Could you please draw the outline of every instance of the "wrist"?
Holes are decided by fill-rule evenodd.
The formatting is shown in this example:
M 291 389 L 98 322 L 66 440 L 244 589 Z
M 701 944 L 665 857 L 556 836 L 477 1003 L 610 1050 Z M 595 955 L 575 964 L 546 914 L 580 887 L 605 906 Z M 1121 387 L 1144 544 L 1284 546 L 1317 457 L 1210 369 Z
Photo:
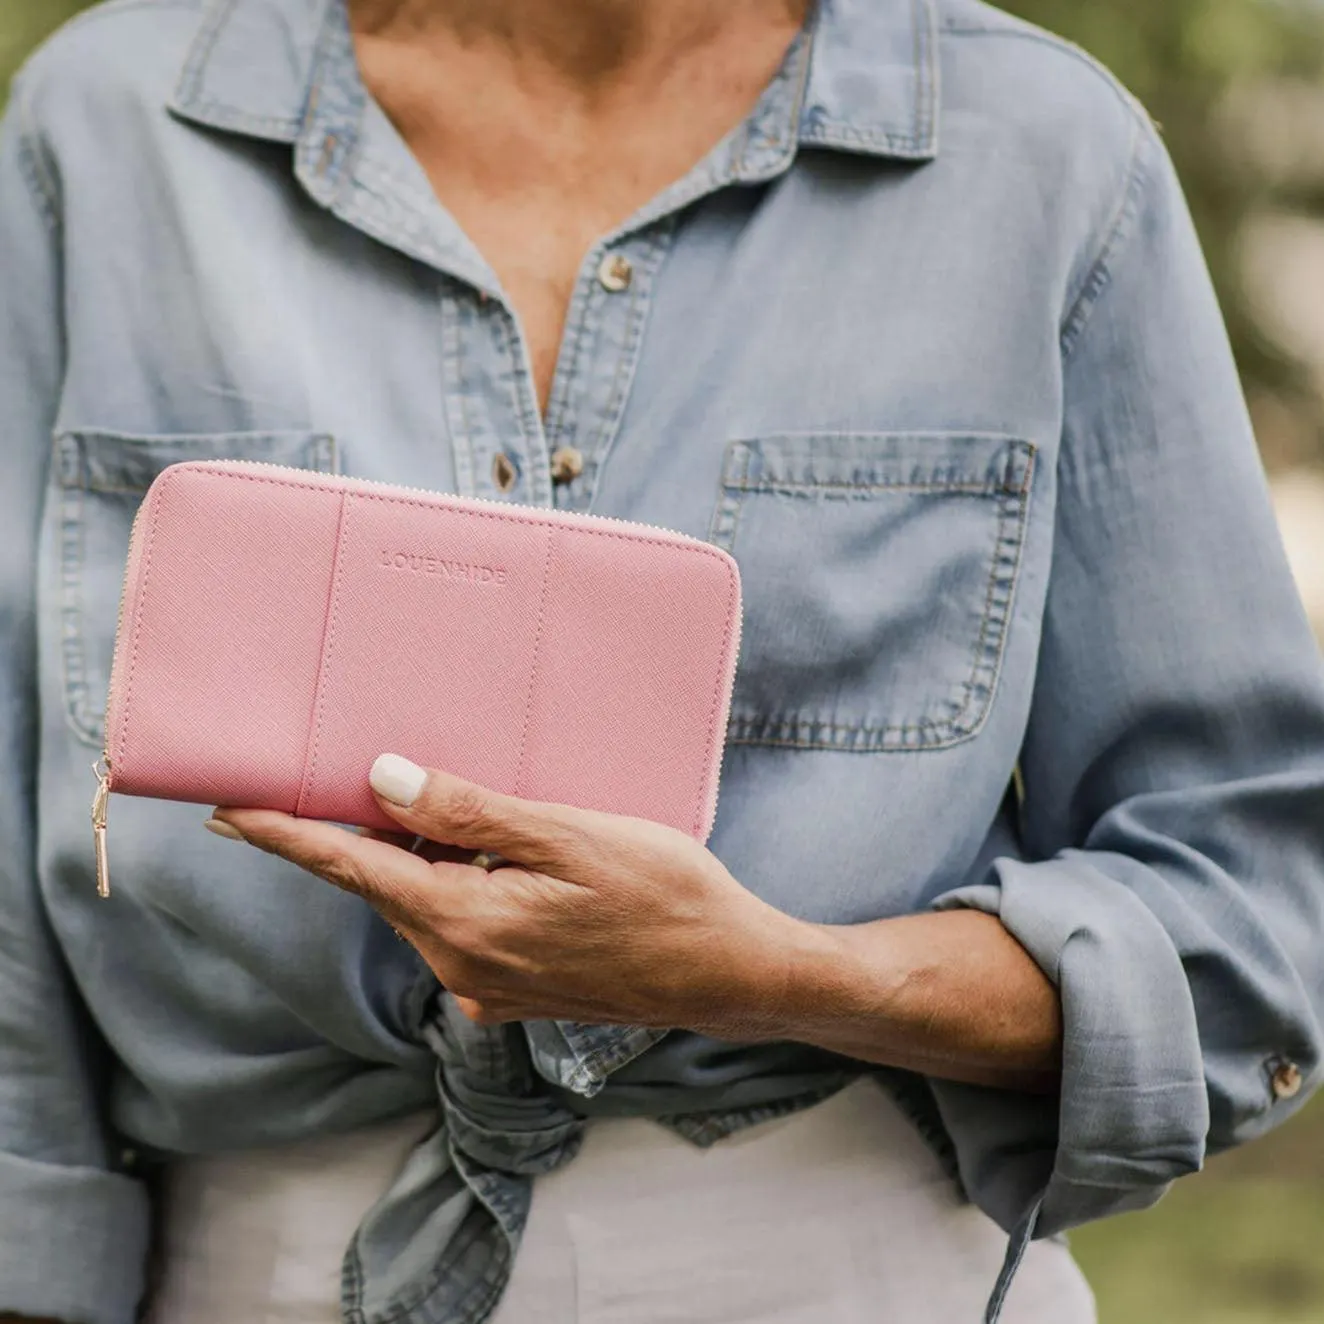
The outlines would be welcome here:
M 906 991 L 918 974 L 905 964 L 905 947 L 894 940 L 889 920 L 859 925 L 825 925 L 788 919 L 779 934 L 777 951 L 779 974 L 776 990 L 769 989 L 771 1028 L 766 1037 L 806 1044 L 851 1057 L 893 1063 L 904 1035 Z
M 851 966 L 843 929 L 802 920 L 771 910 L 753 939 L 735 1005 L 742 1009 L 743 1032 L 735 1038 L 816 1042 L 825 1026 L 838 1016 Z

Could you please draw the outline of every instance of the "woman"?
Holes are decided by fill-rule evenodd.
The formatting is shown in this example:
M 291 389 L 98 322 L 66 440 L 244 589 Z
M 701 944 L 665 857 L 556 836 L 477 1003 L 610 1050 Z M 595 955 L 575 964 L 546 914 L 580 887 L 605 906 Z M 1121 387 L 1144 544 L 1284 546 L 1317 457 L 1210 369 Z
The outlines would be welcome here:
M 126 1324 L 144 1298 L 156 1324 L 337 1319 L 423 1324 L 971 1319 L 1003 1317 L 1074 1324 L 1093 1310 L 1058 1233 L 1153 1201 L 1174 1179 L 1292 1114 L 1320 1070 L 1324 682 L 1277 540 L 1227 345 L 1180 192 L 1154 128 L 1108 77 L 1072 50 L 971 0 L 739 0 L 583 0 L 118 0 L 69 27 L 32 61 L 15 88 L 0 159 L 0 380 L 7 429 L 3 854 L 0 966 L 0 1307 L 30 1318 Z M 85 819 L 129 521 L 147 482 L 169 462 L 215 455 L 259 459 L 651 522 L 713 539 L 741 562 L 747 614 L 718 822 L 708 852 L 653 825 L 509 799 L 382 753 L 372 785 L 405 836 L 370 839 L 256 810 L 220 810 L 207 826 L 269 855 L 206 837 L 190 807 L 128 801 L 116 812 L 116 900 L 94 902 Z M 149 1189 L 164 1214 L 149 1291 Z M 453 849 L 411 854 L 418 834 Z

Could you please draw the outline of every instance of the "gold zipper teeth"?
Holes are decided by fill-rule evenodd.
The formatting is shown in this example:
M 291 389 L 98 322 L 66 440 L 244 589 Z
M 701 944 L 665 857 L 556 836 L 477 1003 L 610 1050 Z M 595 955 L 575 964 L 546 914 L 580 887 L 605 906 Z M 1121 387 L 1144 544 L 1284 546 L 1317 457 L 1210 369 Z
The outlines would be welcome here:
M 108 749 L 109 717 L 109 698 L 117 693 L 116 683 L 120 666 L 120 652 L 119 641 L 123 623 L 129 588 L 127 567 L 122 579 L 118 604 L 114 650 L 108 684 L 108 699 L 103 719 L 103 738 L 102 759 L 105 769 L 104 774 L 97 775 L 109 785 L 112 765 Z M 128 547 L 132 549 L 147 502 L 145 496 L 135 511 L 131 524 Z
M 314 476 L 332 481 L 327 486 L 333 486 L 337 483 L 362 486 L 385 491 L 464 501 L 506 511 L 523 510 L 543 515 L 554 514 L 627 528 L 645 534 L 661 531 L 699 547 L 713 547 L 710 543 L 693 535 L 669 527 L 590 512 L 569 511 L 514 502 L 505 502 L 482 496 L 464 496 L 416 486 L 300 468 L 268 461 L 220 459 L 201 463 L 268 469 L 303 477 Z
M 95 853 L 95 875 L 98 898 L 105 899 L 110 896 L 110 881 L 107 845 L 107 811 L 112 782 L 112 761 L 108 750 L 110 726 L 110 701 L 118 692 L 117 682 L 121 666 L 121 636 L 129 588 L 127 563 L 120 590 L 113 652 L 108 686 L 106 707 L 102 717 L 103 735 L 101 761 L 92 767 L 97 779 L 97 788 L 92 805 L 91 814 Z M 129 549 L 133 547 L 147 501 L 145 497 L 135 512 L 130 530 Z

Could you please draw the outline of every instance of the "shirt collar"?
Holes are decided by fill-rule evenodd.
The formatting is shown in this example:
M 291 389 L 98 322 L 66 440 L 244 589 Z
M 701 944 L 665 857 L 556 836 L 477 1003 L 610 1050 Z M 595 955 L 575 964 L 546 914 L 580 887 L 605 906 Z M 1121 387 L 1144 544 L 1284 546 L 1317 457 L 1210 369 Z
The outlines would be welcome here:
M 314 191 L 319 179 L 330 189 L 353 144 L 363 112 L 364 95 L 354 64 L 341 0 L 209 0 L 170 105 L 175 114 L 200 124 L 269 140 L 299 144 L 300 165 Z M 795 135 L 798 144 L 919 162 L 937 156 L 938 66 L 935 0 L 820 0 L 812 24 L 812 46 Z M 767 141 L 770 151 L 792 145 Z
M 936 0 L 821 0 L 814 20 L 812 68 L 798 131 L 800 144 L 919 162 L 935 159 L 938 150 L 939 65 Z

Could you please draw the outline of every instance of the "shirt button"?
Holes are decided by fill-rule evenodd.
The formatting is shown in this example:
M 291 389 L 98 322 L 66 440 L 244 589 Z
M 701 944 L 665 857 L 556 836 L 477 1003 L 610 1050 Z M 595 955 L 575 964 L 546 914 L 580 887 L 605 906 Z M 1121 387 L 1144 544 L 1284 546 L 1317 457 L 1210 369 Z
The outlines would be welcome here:
M 493 482 L 500 492 L 507 493 L 513 488 L 518 478 L 518 469 L 512 460 L 504 453 L 499 453 L 494 457 L 492 469 Z
M 602 287 L 609 292 L 622 292 L 628 288 L 632 280 L 633 268 L 632 263 L 624 256 L 617 252 L 605 255 L 598 269 L 598 279 Z
M 1304 1083 L 1302 1071 L 1294 1062 L 1282 1062 L 1277 1066 L 1272 1075 L 1271 1082 L 1274 1095 L 1280 1102 L 1294 1099 L 1300 1092 Z
M 556 449 L 551 456 L 551 473 L 554 484 L 563 485 L 572 482 L 582 474 L 584 467 L 584 458 L 581 451 L 574 447 L 567 446 Z

